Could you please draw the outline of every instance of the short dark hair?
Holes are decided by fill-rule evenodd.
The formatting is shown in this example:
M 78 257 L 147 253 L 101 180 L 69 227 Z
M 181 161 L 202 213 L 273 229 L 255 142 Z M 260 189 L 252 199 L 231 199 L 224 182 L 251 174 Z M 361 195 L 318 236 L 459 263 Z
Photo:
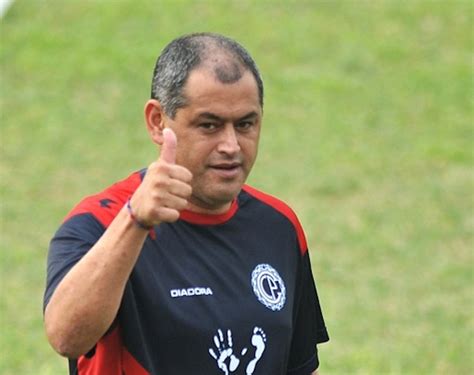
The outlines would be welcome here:
M 257 84 L 260 105 L 263 109 L 263 81 L 256 65 L 249 53 L 238 43 L 234 40 L 222 35 L 213 33 L 195 33 L 176 38 L 166 46 L 157 60 L 153 74 L 151 90 L 151 98 L 159 101 L 167 115 L 174 118 L 178 109 L 184 107 L 187 103 L 183 93 L 184 86 L 191 71 L 204 64 L 210 64 L 218 80 L 224 83 L 233 83 L 241 78 L 243 71 L 247 70 L 251 72 L 255 79 Z

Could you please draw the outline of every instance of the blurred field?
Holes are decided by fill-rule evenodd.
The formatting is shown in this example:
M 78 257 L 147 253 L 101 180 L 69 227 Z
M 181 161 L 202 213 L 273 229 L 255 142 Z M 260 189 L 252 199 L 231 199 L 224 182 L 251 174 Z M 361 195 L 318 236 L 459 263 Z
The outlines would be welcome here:
M 61 1 L 17 0 L 1 22 L 0 47 L 1 240 L 0 247 L 1 294 L 0 374 L 66 374 L 66 363 L 49 348 L 42 329 L 42 298 L 48 241 L 65 214 L 79 199 L 150 163 L 157 155 L 145 132 L 142 109 L 148 95 L 152 69 L 157 55 L 168 41 L 184 32 L 215 31 L 234 37 L 249 49 L 260 66 L 266 86 L 264 127 L 259 159 L 249 182 L 262 189 L 282 197 L 294 207 L 304 224 L 312 252 L 313 268 L 332 341 L 320 347 L 321 374 L 474 374 L 473 229 L 474 225 L 473 120 L 473 3 L 468 1 L 325 1 Z

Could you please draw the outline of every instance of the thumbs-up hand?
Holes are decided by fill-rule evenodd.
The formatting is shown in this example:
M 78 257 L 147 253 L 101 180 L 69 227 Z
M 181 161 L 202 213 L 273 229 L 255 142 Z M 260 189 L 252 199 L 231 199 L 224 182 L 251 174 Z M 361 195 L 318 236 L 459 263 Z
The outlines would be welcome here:
M 190 183 L 192 179 L 192 174 L 188 169 L 176 164 L 177 139 L 173 130 L 166 128 L 163 131 L 163 142 L 159 159 L 155 162 L 151 163 L 141 184 L 134 194 L 130 202 L 134 215 L 138 221 L 149 226 L 158 224 L 161 222 L 173 222 L 179 219 L 179 212 L 187 207 L 188 199 L 191 196 L 192 190 Z
M 160 159 L 166 162 L 171 164 L 175 164 L 176 160 L 177 139 L 174 131 L 169 128 L 165 128 L 163 131 L 163 143 L 160 155 Z

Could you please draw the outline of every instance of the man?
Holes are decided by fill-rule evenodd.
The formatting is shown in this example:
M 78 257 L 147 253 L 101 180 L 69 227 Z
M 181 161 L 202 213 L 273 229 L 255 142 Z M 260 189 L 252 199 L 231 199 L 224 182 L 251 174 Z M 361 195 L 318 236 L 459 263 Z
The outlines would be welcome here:
M 305 236 L 296 216 L 284 203 L 244 184 L 256 158 L 263 110 L 263 84 L 255 63 L 246 51 L 234 41 L 220 35 L 204 33 L 185 36 L 171 42 L 158 59 L 153 76 L 152 97 L 145 105 L 145 121 L 152 141 L 161 147 L 160 157 L 145 170 L 136 173 L 96 195 L 84 199 L 68 216 L 52 240 L 48 260 L 48 273 L 44 304 L 46 334 L 54 349 L 69 359 L 71 374 L 173 374 L 269 374 L 314 374 L 319 364 L 315 345 L 328 339 L 312 276 Z

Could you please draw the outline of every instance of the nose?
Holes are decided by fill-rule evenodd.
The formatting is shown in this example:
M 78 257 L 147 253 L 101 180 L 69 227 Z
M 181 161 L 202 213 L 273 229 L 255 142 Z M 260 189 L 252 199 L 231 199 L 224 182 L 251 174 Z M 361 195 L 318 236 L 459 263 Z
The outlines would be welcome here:
M 234 126 L 228 123 L 222 130 L 221 137 L 218 144 L 217 149 L 218 152 L 223 153 L 229 155 L 234 155 L 240 151 L 240 146 Z

